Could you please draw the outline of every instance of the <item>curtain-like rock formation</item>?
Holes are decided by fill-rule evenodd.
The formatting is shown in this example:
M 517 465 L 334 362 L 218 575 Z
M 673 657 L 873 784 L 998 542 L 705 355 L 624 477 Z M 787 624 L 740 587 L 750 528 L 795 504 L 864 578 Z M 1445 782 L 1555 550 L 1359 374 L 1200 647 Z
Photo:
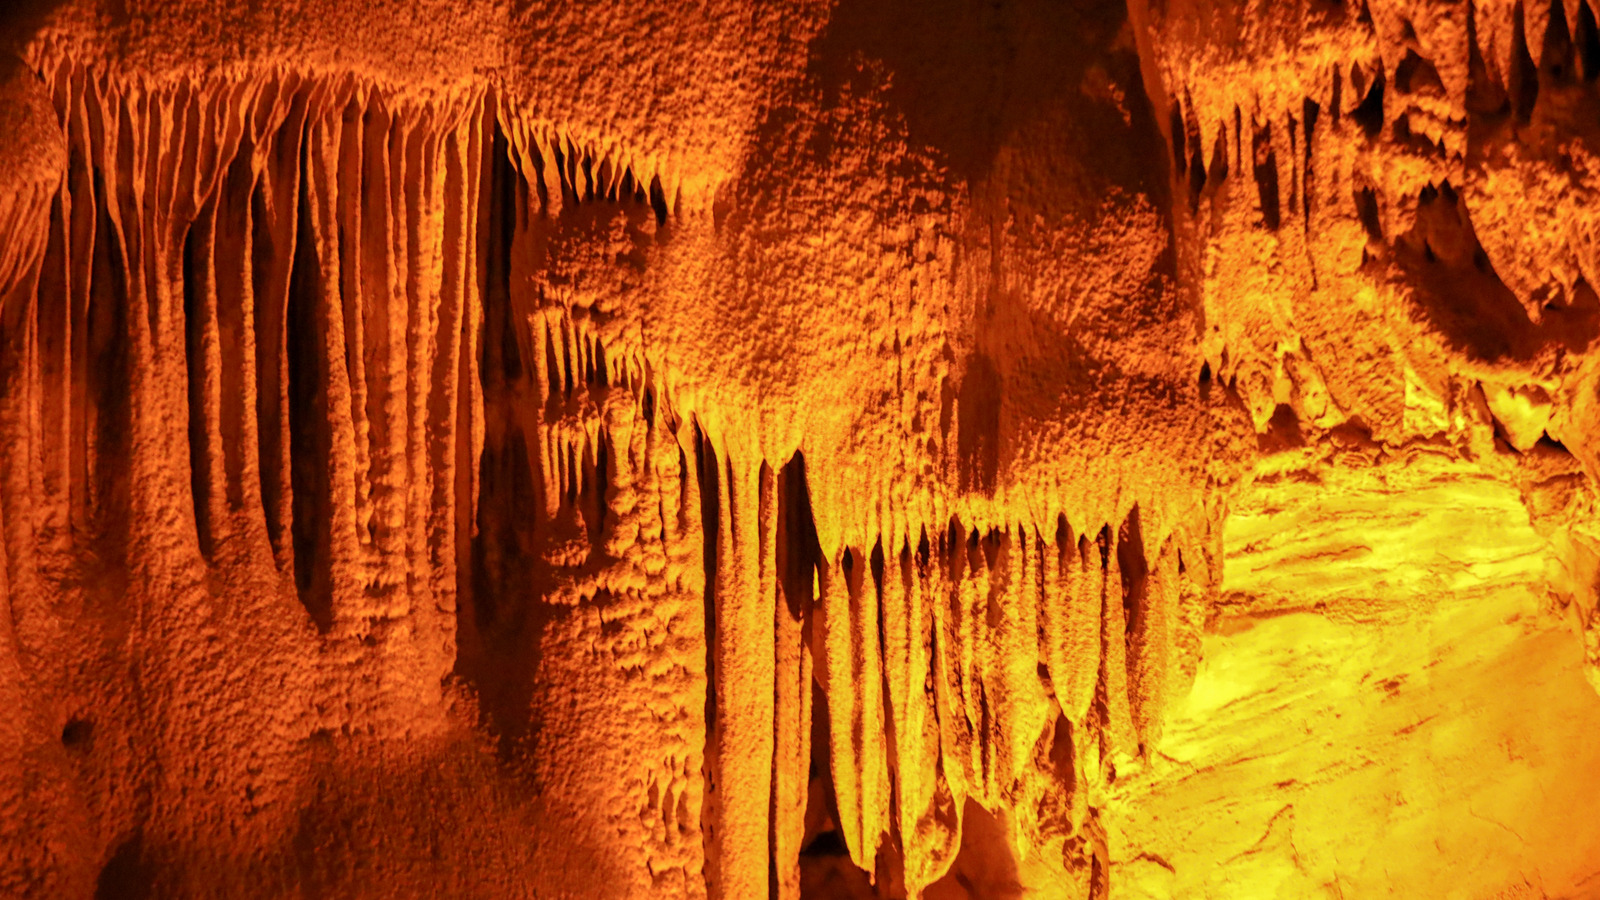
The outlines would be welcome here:
M 1552 583 L 1592 620 L 1592 341 L 1600 316 L 1585 274 L 1583 203 L 1550 174 L 1586 185 L 1579 129 L 1596 30 L 1588 7 L 1542 21 L 1543 55 L 1527 65 L 1526 15 L 1473 4 L 1423 20 L 1385 8 L 935 2 L 641 9 L 423 4 L 403 23 L 375 4 L 106 6 L 84 0 L 30 17 L 0 87 L 0 705 L 0 890 L 25 896 L 493 895 L 570 897 L 1119 896 L 1167 852 L 1125 831 L 1173 758 L 1161 752 L 1171 710 L 1194 741 L 1190 689 L 1207 639 L 1237 611 L 1223 575 L 1224 519 L 1252 482 L 1317 481 L 1329 447 L 1379 463 L 1425 445 L 1520 493 L 1561 568 Z M 1550 211 L 1565 231 L 1522 235 L 1505 192 Z

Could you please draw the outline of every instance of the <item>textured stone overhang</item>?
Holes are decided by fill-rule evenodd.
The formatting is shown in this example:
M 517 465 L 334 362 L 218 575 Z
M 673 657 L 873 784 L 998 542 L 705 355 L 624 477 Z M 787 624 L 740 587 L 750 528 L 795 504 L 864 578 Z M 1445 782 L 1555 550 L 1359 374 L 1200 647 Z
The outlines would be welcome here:
M 1594 485 L 1600 474 L 1600 306 L 1593 235 L 1600 34 L 1589 2 L 922 2 L 627 4 L 68 2 L 7 12 L 0 112 L 0 708 L 0 891 L 27 896 L 1047 897 L 1580 896 L 1597 888 L 1600 696 Z

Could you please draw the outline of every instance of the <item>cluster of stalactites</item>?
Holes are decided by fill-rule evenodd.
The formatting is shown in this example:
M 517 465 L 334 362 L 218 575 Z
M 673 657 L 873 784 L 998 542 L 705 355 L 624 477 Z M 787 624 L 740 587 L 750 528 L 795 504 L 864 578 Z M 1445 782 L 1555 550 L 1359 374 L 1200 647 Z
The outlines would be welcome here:
M 700 626 L 638 606 L 605 626 L 619 672 L 665 672 L 677 718 L 663 770 L 617 788 L 674 825 L 654 838 L 721 898 L 765 894 L 774 860 L 780 896 L 795 897 L 806 817 L 814 684 L 826 707 L 832 776 L 843 839 L 860 867 L 918 891 L 946 871 L 959 847 L 963 803 L 1009 810 L 1019 835 L 1090 879 L 1093 790 L 1113 758 L 1143 752 L 1184 669 L 1198 598 L 1212 582 L 1211 549 L 1155 522 L 1154 509 L 1080 532 L 1063 516 L 1044 522 L 915 524 L 858 546 L 820 547 L 801 459 L 767 461 L 738 452 L 677 400 L 667 380 L 638 349 L 607 345 L 576 311 L 553 306 L 518 275 L 540 221 L 577 202 L 639 202 L 666 220 L 677 183 L 523 123 L 503 101 L 484 95 L 401 103 L 364 84 L 280 75 L 259 80 L 143 87 L 65 66 L 50 82 L 69 157 L 62 179 L 40 198 L 7 198 L 2 355 L 5 558 L 9 606 L 44 604 L 53 575 L 96 553 L 159 585 L 200 569 L 272 571 L 303 606 L 327 661 L 320 728 L 413 732 L 467 653 L 486 653 L 516 603 L 602 604 L 618 597 L 685 597 L 706 604 Z M 524 465 L 531 506 L 489 509 L 487 458 Z M 487 595 L 516 581 L 482 576 L 521 553 L 552 589 L 542 598 Z
M 811 647 L 828 706 L 832 768 L 842 831 L 857 863 L 869 871 L 885 871 L 878 855 L 888 853 L 912 890 L 925 886 L 944 872 L 959 842 L 955 813 L 969 797 L 989 809 L 1008 810 L 1019 847 L 1060 859 L 1067 839 L 1087 839 L 1091 797 L 1115 759 L 1139 756 L 1159 730 L 1160 711 L 1182 670 L 1179 645 L 1185 640 L 1181 552 L 1173 541 L 1146 548 L 1137 510 L 1119 527 L 1076 536 L 1063 521 L 1043 532 L 1029 524 L 969 529 L 955 522 L 936 536 L 890 549 L 846 550 L 839 559 L 820 561 Z M 1092 852 L 1080 843 L 1075 873 L 1087 882 L 1093 872 Z
M 1593 253 L 1591 199 L 1582 143 L 1553 139 L 1574 129 L 1600 72 L 1600 28 L 1589 0 L 1538 3 L 1473 3 L 1458 16 L 1419 15 L 1414 22 L 1388 3 L 1304 27 L 1305 52 L 1266 60 L 1244 81 L 1185 66 L 1197 38 L 1155 29 L 1155 65 L 1165 74 L 1176 177 L 1185 184 L 1206 274 L 1200 289 L 1214 328 L 1202 344 L 1208 372 L 1239 391 L 1262 433 L 1290 407 L 1303 424 L 1326 430 L 1352 421 L 1381 441 L 1399 441 L 1460 428 L 1458 405 L 1437 364 L 1406 361 L 1444 358 L 1470 389 L 1488 393 L 1559 393 L 1563 352 L 1581 352 L 1594 335 L 1593 285 L 1600 276 L 1600 258 Z M 1350 330 L 1330 310 L 1352 301 L 1375 327 Z M 1378 391 L 1360 384 L 1375 373 L 1395 386 Z M 1525 219 L 1542 210 L 1546 228 L 1528 230 Z M 1353 365 L 1356 357 L 1386 358 L 1385 366 Z
M 803 458 L 777 463 L 742 458 L 669 402 L 649 366 L 609 354 L 568 316 L 535 317 L 516 340 L 515 356 L 540 363 L 505 367 L 527 379 L 533 402 L 505 407 L 520 441 L 497 441 L 526 451 L 527 471 L 537 473 L 537 517 L 549 527 L 543 545 L 572 575 L 563 588 L 576 604 L 666 581 L 665 591 L 693 589 L 670 560 L 685 559 L 684 544 L 705 548 L 707 739 L 705 812 L 708 881 L 715 896 L 764 892 L 769 870 L 778 872 L 779 896 L 799 896 L 799 854 L 806 838 L 813 718 L 826 722 L 829 766 L 840 834 L 857 866 L 915 892 L 943 876 L 959 849 L 961 813 L 968 799 L 1011 816 L 1019 848 L 1076 864 L 1061 873 L 1088 883 L 1094 873 L 1094 791 L 1117 761 L 1139 757 L 1158 734 L 1163 706 L 1184 681 L 1212 563 L 1203 545 L 1183 546 L 1179 536 L 1148 537 L 1137 508 L 1123 522 L 1078 534 L 1060 516 L 1053 527 L 963 525 L 958 519 L 903 537 L 825 551 L 818 542 Z M 666 546 L 654 565 L 627 562 L 651 558 L 659 537 Z M 490 319 L 486 345 L 502 334 Z
M 93 546 L 158 580 L 182 580 L 197 565 L 273 567 L 292 579 L 312 619 L 338 646 L 376 645 L 411 669 L 402 679 L 431 703 L 451 659 L 456 563 L 468 537 L 456 510 L 472 493 L 479 260 L 476 228 L 490 125 L 475 99 L 408 109 L 352 82 L 330 84 L 287 75 L 235 82 L 146 86 L 63 65 L 50 82 L 69 161 L 43 224 L 31 289 L 6 298 L 7 556 L 23 596 L 38 596 L 37 573 Z M 409 620 L 392 638 L 385 623 Z
M 1543 149 L 1503 150 L 1500 142 L 1539 141 L 1538 131 L 1522 136 L 1502 124 L 1528 125 L 1545 94 L 1559 95 L 1548 103 L 1547 125 L 1565 130 L 1578 93 L 1600 76 L 1600 26 L 1590 0 L 1544 0 L 1534 3 L 1468 3 L 1460 16 L 1432 15 L 1414 21 L 1390 4 L 1374 4 L 1370 14 L 1347 10 L 1339 23 L 1305 24 L 1303 52 L 1219 70 L 1196 68 L 1204 54 L 1191 53 L 1176 35 L 1157 35 L 1156 67 L 1166 73 L 1170 139 L 1178 178 L 1187 183 L 1192 208 L 1205 199 L 1241 214 L 1274 236 L 1274 252 L 1297 268 L 1310 264 L 1300 289 L 1314 289 L 1329 278 L 1326 242 L 1331 231 L 1341 241 L 1348 221 L 1359 244 L 1393 242 L 1442 194 L 1454 215 L 1455 191 L 1480 194 L 1506 189 L 1487 183 L 1482 166 L 1520 165 L 1544 157 Z M 1580 172 L 1553 181 L 1578 197 L 1551 220 L 1563 254 L 1545 248 L 1534 273 L 1567 298 L 1600 280 L 1600 263 L 1590 250 L 1589 217 L 1577 205 L 1588 192 Z M 1531 279 L 1510 259 L 1495 259 L 1503 277 L 1537 322 L 1541 310 L 1531 297 L 1548 284 Z M 1197 219 L 1204 231 L 1212 215 Z

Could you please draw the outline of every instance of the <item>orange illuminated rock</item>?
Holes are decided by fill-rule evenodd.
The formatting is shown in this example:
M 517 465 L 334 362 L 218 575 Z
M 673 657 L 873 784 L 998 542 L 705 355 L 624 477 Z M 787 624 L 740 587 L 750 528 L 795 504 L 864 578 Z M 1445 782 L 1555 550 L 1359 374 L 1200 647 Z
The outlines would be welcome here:
M 1597 784 L 1579 737 L 1600 722 L 1600 672 L 1594 482 L 1600 473 L 1588 138 L 1600 41 L 1587 0 L 1537 11 L 1491 3 L 1000 2 L 876 0 L 782 4 L 215 3 L 66 0 L 9 14 L 0 108 L 0 705 L 0 893 L 34 897 L 508 896 L 634 898 L 1305 896 L 1369 893 L 1561 897 L 1593 887 L 1600 843 L 1581 817 Z

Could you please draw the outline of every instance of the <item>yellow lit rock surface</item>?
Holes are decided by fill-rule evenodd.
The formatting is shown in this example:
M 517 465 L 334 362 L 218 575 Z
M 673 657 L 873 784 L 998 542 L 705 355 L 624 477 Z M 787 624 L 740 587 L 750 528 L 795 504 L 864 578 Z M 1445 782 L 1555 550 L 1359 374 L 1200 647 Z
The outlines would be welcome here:
M 1316 481 L 1282 480 L 1247 490 L 1228 523 L 1226 597 L 1202 646 L 1203 660 L 1188 699 L 1174 707 L 1160 752 L 1110 786 L 1112 876 L 1134 897 L 1589 897 L 1599 890 L 1600 824 L 1577 797 L 1589 797 L 1600 750 L 1593 738 L 1600 702 L 1582 676 L 1582 652 L 1544 586 L 1545 544 L 1532 530 L 1517 494 L 1472 468 L 1425 456 L 1371 470 L 1324 470 Z

